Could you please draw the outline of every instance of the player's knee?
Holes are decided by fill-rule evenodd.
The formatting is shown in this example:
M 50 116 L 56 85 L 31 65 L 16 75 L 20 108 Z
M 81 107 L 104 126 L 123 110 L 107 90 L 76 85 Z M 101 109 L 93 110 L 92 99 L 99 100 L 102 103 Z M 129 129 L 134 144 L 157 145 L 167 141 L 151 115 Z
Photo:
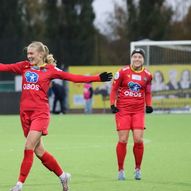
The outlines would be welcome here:
M 127 137 L 119 137 L 119 142 L 123 143 L 127 143 L 128 139 Z
M 39 158 L 40 158 L 44 155 L 45 151 L 40 150 L 42 151 L 35 150 L 35 155 Z
M 43 146 L 39 146 L 37 147 L 36 147 L 34 151 L 37 157 L 40 158 L 44 155 L 45 151 L 45 150 Z
M 24 149 L 27 150 L 34 150 L 34 147 L 32 145 L 28 144 L 26 144 Z
M 25 150 L 34 150 L 35 148 L 35 144 L 33 142 L 27 141 L 25 144 Z
M 142 144 L 143 142 L 143 138 L 141 137 L 137 137 L 135 138 L 134 139 L 134 143 Z

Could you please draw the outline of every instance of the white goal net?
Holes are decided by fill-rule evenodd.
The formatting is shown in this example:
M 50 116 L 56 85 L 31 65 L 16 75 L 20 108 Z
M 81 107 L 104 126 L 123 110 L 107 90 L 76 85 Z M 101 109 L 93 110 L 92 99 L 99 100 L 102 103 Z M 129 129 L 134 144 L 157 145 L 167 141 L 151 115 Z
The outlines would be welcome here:
M 191 41 L 139 41 L 131 43 L 131 52 L 135 48 L 140 48 L 144 49 L 146 55 L 145 58 L 145 63 L 146 67 L 150 70 L 153 75 L 152 87 L 153 99 L 153 104 L 155 111 L 180 112 L 191 112 Z

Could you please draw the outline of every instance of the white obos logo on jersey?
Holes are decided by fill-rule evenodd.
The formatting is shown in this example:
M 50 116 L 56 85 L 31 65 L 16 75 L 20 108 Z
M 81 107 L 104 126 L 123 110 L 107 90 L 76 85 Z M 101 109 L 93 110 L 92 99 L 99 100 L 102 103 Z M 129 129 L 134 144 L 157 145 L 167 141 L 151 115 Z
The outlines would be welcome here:
M 23 89 L 28 90 L 37 90 L 38 92 L 39 88 L 39 85 L 33 84 L 23 84 Z
M 116 72 L 114 76 L 115 81 L 116 80 L 119 79 L 120 74 L 118 73 L 120 72 Z
M 124 92 L 125 96 L 137 97 L 141 97 L 141 93 L 139 91 L 141 87 L 138 83 L 130 82 L 129 81 L 128 86 L 130 90 L 131 91 L 126 91 Z
M 34 90 L 39 90 L 39 85 L 33 83 L 37 83 L 38 82 L 38 78 L 39 78 L 38 74 L 34 73 L 36 72 L 31 72 L 29 71 L 25 73 L 25 75 L 26 81 L 30 84 L 23 84 L 23 89 L 27 90 L 31 90 L 29 89 Z

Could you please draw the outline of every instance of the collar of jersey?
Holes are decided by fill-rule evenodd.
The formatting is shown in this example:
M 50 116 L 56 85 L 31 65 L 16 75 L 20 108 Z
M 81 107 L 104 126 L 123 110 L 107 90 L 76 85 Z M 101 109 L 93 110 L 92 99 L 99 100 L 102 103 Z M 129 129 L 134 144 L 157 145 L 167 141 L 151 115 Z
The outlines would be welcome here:
M 31 67 L 34 69 L 39 70 L 43 68 L 45 68 L 46 64 L 47 63 L 37 66 L 39 65 L 32 65 Z
M 132 66 L 130 65 L 131 70 L 136 73 L 140 73 L 144 70 L 144 66 L 141 67 L 143 68 L 139 71 L 134 70 Z

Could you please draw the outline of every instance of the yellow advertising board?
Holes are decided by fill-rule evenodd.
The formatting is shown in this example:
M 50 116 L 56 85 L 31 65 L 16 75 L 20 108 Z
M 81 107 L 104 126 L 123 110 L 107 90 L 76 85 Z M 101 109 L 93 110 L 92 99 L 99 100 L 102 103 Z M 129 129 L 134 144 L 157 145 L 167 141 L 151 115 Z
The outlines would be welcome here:
M 174 108 L 191 107 L 191 79 L 190 75 L 191 71 L 191 65 L 166 65 L 158 66 L 151 66 L 147 67 L 149 71 L 153 74 L 152 88 L 153 100 L 153 106 L 156 108 Z M 93 108 L 108 108 L 110 107 L 108 94 L 110 93 L 111 83 L 113 82 L 92 82 L 94 92 L 93 99 Z M 75 67 L 69 67 L 69 72 L 76 74 L 90 75 L 94 75 L 99 74 L 105 71 L 114 73 L 125 66 L 81 66 Z M 75 83 L 69 82 L 69 106 L 71 109 L 78 108 L 84 108 L 83 89 L 84 83 Z
M 150 71 L 153 75 L 152 85 L 153 105 L 155 108 L 162 109 L 189 108 L 187 109 L 191 108 L 191 66 L 189 65 L 166 65 L 162 66 L 150 66 L 149 69 Z
M 94 92 L 93 99 L 93 108 L 109 108 L 110 106 L 109 102 L 109 98 L 108 96 L 104 96 L 103 93 L 105 90 L 108 94 L 110 92 L 111 82 L 93 82 L 92 84 Z M 78 108 L 84 108 L 83 89 L 84 84 L 82 83 L 75 83 L 69 82 L 69 106 L 71 109 Z M 85 66 L 75 67 L 75 66 L 69 68 L 69 72 L 76 74 L 91 75 L 96 75 L 106 71 L 108 72 L 112 72 L 113 74 L 118 70 L 120 69 L 120 66 L 91 66 L 87 67 Z

